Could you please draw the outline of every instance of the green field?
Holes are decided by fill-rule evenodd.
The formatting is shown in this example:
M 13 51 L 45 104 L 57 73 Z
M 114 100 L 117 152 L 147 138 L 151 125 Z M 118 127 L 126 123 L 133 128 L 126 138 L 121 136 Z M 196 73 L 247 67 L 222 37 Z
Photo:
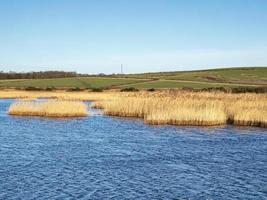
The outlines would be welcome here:
M 88 77 L 82 77 L 80 78 L 68 78 L 46 79 L 35 79 L 25 80 L 27 79 L 21 80 L 4 80 L 0 81 L 0 87 L 3 88 L 21 88 L 32 87 L 45 88 L 49 87 L 62 88 L 73 88 L 77 87 L 82 88 L 104 88 L 115 87 L 120 85 L 136 83 L 143 82 L 147 80 L 128 78 L 104 78 L 98 77 L 94 78 Z
M 243 84 L 235 84 L 217 83 L 200 82 L 182 81 L 163 80 L 156 80 L 154 81 L 144 82 L 126 85 L 122 86 L 123 87 L 132 87 L 141 89 L 143 88 L 147 89 L 152 88 L 163 88 L 161 89 L 168 88 L 198 88 L 198 89 L 214 87 L 222 87 L 231 88 L 236 87 L 243 86 Z M 254 85 L 250 87 L 255 87 Z
M 207 70 L 192 71 L 170 72 L 149 73 L 139 74 L 113 75 L 106 77 L 81 77 L 67 78 L 45 79 L 32 79 L 10 80 L 0 80 L 0 88 L 24 88 L 31 87 L 46 88 L 50 87 L 61 88 L 73 88 L 77 87 L 82 89 L 85 88 L 117 88 L 134 87 L 142 89 L 153 88 L 182 88 L 186 87 L 195 88 L 222 87 L 238 87 L 242 86 L 247 87 L 267 87 L 267 67 L 251 67 L 247 68 L 230 68 Z
M 132 74 L 126 75 L 126 77 L 133 78 L 150 78 L 168 80 L 180 80 L 204 82 L 221 83 L 227 83 L 250 84 L 267 84 L 267 67 L 249 67 L 247 68 L 232 68 L 216 69 L 206 70 L 192 71 L 170 72 L 147 73 L 141 74 Z

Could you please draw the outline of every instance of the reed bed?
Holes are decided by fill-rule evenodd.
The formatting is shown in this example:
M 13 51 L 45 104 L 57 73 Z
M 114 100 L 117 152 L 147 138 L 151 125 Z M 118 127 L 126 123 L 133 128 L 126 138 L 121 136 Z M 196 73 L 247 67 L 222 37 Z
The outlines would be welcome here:
M 243 102 L 243 100 L 238 100 L 229 104 L 231 106 L 227 109 L 228 113 L 228 118 L 233 124 L 238 125 L 251 126 L 266 127 L 267 129 L 267 107 L 266 98 L 265 100 L 259 99 L 252 101 Z
M 89 101 L 107 100 L 105 99 L 116 96 L 116 93 L 112 92 L 105 92 L 101 93 L 97 92 L 75 92 L 55 91 L 48 91 L 50 92 L 42 91 L 30 91 L 10 90 L 4 90 L 0 91 L 0 99 L 35 99 L 39 98 L 65 100 Z
M 62 91 L 46 92 L 11 91 L 0 91 L 0 98 L 54 98 L 63 101 L 69 100 L 84 101 L 94 101 L 93 107 L 103 109 L 105 114 L 110 115 L 126 117 L 136 117 L 143 118 L 146 123 L 153 124 L 191 125 L 201 125 L 201 126 L 230 124 L 245 126 L 252 126 L 267 127 L 267 94 L 258 94 L 252 93 L 236 94 L 217 92 L 194 92 L 172 90 L 168 91 L 146 92 L 105 92 L 101 93 L 93 92 L 66 92 Z
M 102 102 L 102 105 L 96 106 L 104 109 L 105 114 L 110 115 L 129 117 L 137 117 L 144 118 L 146 123 L 159 125 L 159 124 L 182 125 L 201 125 L 205 126 L 226 124 L 227 116 L 225 112 L 223 103 L 218 101 L 208 101 L 202 100 L 184 101 L 177 99 L 172 99 L 167 97 L 163 98 L 162 97 L 158 98 L 147 98 L 127 97 L 129 98 L 117 99 L 114 101 Z
M 58 100 L 42 101 L 28 101 L 22 100 L 24 101 L 19 101 L 14 103 L 9 107 L 9 111 L 7 112 L 11 115 L 30 116 L 35 116 L 54 117 L 83 117 L 88 115 L 87 107 L 84 103 L 76 101 L 62 101 Z
M 115 97 L 111 100 L 97 102 L 95 107 L 104 109 L 105 114 L 110 115 L 128 117 L 138 117 L 143 118 L 146 123 L 153 124 L 187 125 L 194 126 L 194 125 L 205 126 L 232 124 L 243 126 L 252 126 L 267 127 L 267 94 L 237 94 L 215 93 L 203 92 L 199 93 L 187 92 L 162 92 L 153 94 L 145 93 L 138 93 Z
M 227 117 L 224 111 L 223 103 L 217 101 L 213 102 L 201 101 L 196 100 L 196 101 L 188 103 L 180 101 L 174 102 L 168 102 L 168 104 L 160 109 L 151 112 L 145 116 L 145 122 L 152 124 L 159 124 L 182 125 L 192 125 L 190 126 L 196 125 L 205 126 L 218 125 L 222 125 L 226 123 Z

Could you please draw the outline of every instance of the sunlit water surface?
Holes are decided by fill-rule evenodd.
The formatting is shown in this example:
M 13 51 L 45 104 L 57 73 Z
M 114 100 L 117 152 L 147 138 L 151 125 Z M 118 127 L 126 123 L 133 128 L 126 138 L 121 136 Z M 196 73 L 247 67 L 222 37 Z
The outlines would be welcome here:
M 95 110 L 90 117 L 75 119 L 52 119 L 25 117 L 9 117 L 6 112 L 12 100 L 0 100 L 0 199 L 153 199 L 267 199 L 267 134 L 266 129 L 254 128 L 219 127 L 215 128 L 183 127 L 166 126 L 158 127 L 146 125 L 141 120 L 120 118 L 104 116 Z

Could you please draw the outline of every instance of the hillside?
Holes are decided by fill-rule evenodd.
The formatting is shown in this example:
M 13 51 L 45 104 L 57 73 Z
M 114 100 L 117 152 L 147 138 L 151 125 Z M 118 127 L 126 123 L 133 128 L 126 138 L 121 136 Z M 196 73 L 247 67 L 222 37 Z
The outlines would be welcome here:
M 231 68 L 215 69 L 191 71 L 164 72 L 136 74 L 117 75 L 113 75 L 102 77 L 79 77 L 65 78 L 43 79 L 27 79 L 5 80 L 0 80 L 0 88 L 17 88 L 36 87 L 45 88 L 49 87 L 62 88 L 71 88 L 75 87 L 84 88 L 122 88 L 126 87 L 147 88 L 180 88 L 187 87 L 196 88 L 219 87 L 238 87 L 242 86 L 247 87 L 267 87 L 267 67 L 251 67 L 247 68 Z

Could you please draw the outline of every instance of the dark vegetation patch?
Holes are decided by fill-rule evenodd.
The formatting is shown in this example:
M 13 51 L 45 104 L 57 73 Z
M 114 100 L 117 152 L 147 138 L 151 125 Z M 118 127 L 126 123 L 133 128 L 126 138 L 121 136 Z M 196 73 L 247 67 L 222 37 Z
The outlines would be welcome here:
M 205 76 L 204 78 L 209 81 L 212 81 L 217 82 L 215 81 L 222 82 L 223 80 L 223 79 L 219 77 L 215 76 Z
M 21 87 L 15 89 L 19 90 L 34 91 L 53 91 L 57 89 L 54 87 L 49 87 L 43 88 L 30 86 L 28 87 L 23 88 Z
M 78 87 L 72 87 L 74 88 L 70 88 L 65 91 L 70 92 L 74 92 L 82 91 L 86 90 Z
M 95 92 L 103 92 L 105 90 L 102 88 L 94 88 L 90 91 Z
M 267 87 L 240 87 L 236 88 L 231 88 L 231 92 L 234 93 L 267 93 Z
M 237 87 L 233 88 L 221 87 L 213 87 L 197 89 L 188 87 L 185 87 L 181 89 L 186 91 L 201 92 L 216 92 L 218 91 L 228 93 L 267 93 L 267 87 Z
M 153 92 L 157 90 L 153 88 L 152 88 L 147 89 L 148 92 Z
M 1 80 L 6 79 L 43 79 L 54 78 L 58 78 L 75 77 L 79 75 L 75 72 L 56 71 L 40 71 L 38 72 L 28 72 L 24 73 L 10 72 L 0 72 L 0 78 Z
M 52 91 L 56 90 L 56 88 L 52 86 L 53 87 L 48 87 L 43 90 L 47 91 Z
M 129 88 L 124 88 L 119 91 L 123 92 L 135 92 L 140 91 L 136 88 L 132 87 L 127 87 Z
M 23 88 L 27 91 L 41 91 L 44 89 L 42 88 L 30 86 L 25 88 Z

